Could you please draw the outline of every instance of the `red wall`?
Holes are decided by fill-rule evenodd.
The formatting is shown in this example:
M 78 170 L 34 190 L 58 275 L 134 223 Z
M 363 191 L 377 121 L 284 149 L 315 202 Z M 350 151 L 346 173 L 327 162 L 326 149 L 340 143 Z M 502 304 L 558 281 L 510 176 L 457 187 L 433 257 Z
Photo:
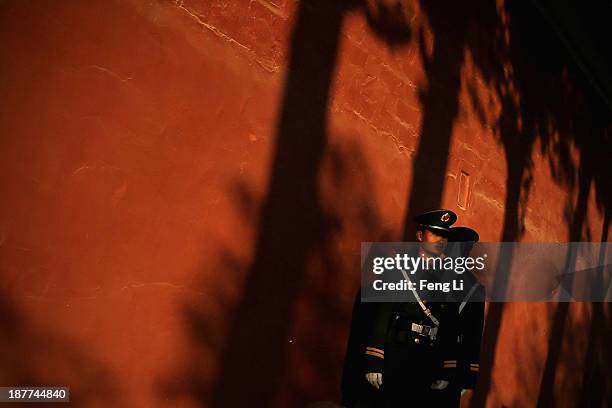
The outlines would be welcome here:
M 83 406 L 301 406 L 316 400 L 339 400 L 339 382 L 353 298 L 359 283 L 359 242 L 410 238 L 409 218 L 420 211 L 443 206 L 459 213 L 459 223 L 477 228 L 483 241 L 606 241 L 610 183 L 604 180 L 608 139 L 593 110 L 591 92 L 565 54 L 530 11 L 491 3 L 437 6 L 412 0 L 396 10 L 393 1 L 129 1 L 4 1 L 0 6 L 0 90 L 3 100 L 0 125 L 0 385 L 70 385 L 73 402 Z M 609 353 L 605 345 L 612 315 L 608 304 L 528 304 L 489 305 L 482 364 L 484 373 L 475 399 L 490 406 L 531 406 L 539 399 L 568 407 L 589 396 L 610 401 Z

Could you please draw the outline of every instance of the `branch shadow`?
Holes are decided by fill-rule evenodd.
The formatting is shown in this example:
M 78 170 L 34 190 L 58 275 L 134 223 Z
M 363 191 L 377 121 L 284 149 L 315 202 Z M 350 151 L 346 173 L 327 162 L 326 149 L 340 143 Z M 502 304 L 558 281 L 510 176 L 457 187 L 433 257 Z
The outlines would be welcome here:
M 290 53 L 276 134 L 276 142 L 269 178 L 269 186 L 260 211 L 253 262 L 247 267 L 243 293 L 229 318 L 227 339 L 220 345 L 219 366 L 210 387 L 196 376 L 200 369 L 196 364 L 186 370 L 187 390 L 173 389 L 170 394 L 187 393 L 201 406 L 219 407 L 242 406 L 272 406 L 279 404 L 279 398 L 296 399 L 289 394 L 300 395 L 300 390 L 283 388 L 295 317 L 302 306 L 295 303 L 306 292 L 312 315 L 334 323 L 328 327 L 336 327 L 348 319 L 329 292 L 343 283 L 338 281 L 331 240 L 341 227 L 336 217 L 324 207 L 319 184 L 322 161 L 329 148 L 328 123 L 330 91 L 335 72 L 342 25 L 347 13 L 354 11 L 363 12 L 373 31 L 389 46 L 398 46 L 410 40 L 410 32 L 399 7 L 391 10 L 381 2 L 354 0 L 309 0 L 299 2 L 290 42 Z M 215 338 L 210 321 L 195 308 L 187 308 L 186 317 L 196 348 L 209 345 L 211 338 Z M 325 371 L 338 357 L 314 352 L 310 357 L 320 376 L 330 376 Z M 328 287 L 310 289 L 308 272 L 313 265 L 325 275 L 320 277 Z M 328 387 L 319 377 L 318 384 L 324 396 L 337 392 L 337 381 L 328 381 Z M 225 269 L 240 270 L 243 266 L 227 253 L 224 258 Z M 378 218 L 364 205 L 365 224 L 372 228 L 372 221 L 379 222 Z M 360 163 L 359 155 L 353 153 L 350 159 Z M 336 167 L 342 169 L 341 160 L 337 160 Z
M 309 295 L 312 316 L 339 324 L 348 313 L 329 299 L 329 290 L 341 284 L 335 272 L 331 239 L 343 227 L 337 215 L 325 208 L 319 188 L 319 177 L 325 153 L 330 148 L 327 131 L 329 94 L 334 75 L 342 25 L 347 13 L 357 10 L 364 13 L 371 29 L 391 47 L 412 41 L 409 25 L 392 21 L 397 10 L 372 1 L 334 1 L 313 0 L 299 2 L 290 43 L 291 49 L 268 188 L 259 217 L 254 260 L 247 268 L 244 292 L 229 321 L 226 341 L 220 345 L 219 366 L 210 389 L 195 377 L 198 367 L 188 369 L 188 392 L 203 406 L 219 407 L 248 405 L 275 406 L 279 392 L 299 395 L 293 401 L 302 401 L 312 396 L 302 389 L 283 390 L 297 301 L 309 284 L 308 272 L 313 263 L 325 272 L 323 279 L 331 285 L 324 290 L 314 289 Z M 427 83 L 419 92 L 422 115 L 419 146 L 413 161 L 411 190 L 407 199 L 403 236 L 407 240 L 412 234 L 411 219 L 416 213 L 441 206 L 453 129 L 460 110 L 461 70 L 469 53 L 488 87 L 492 89 L 501 107 L 496 123 L 488 123 L 486 117 L 491 108 L 477 98 L 473 83 L 468 84 L 471 101 L 483 125 L 491 128 L 496 141 L 504 150 L 507 176 L 501 242 L 520 241 L 525 231 L 524 221 L 534 176 L 533 155 L 537 152 L 548 160 L 555 182 L 566 190 L 568 198 L 566 221 L 571 225 L 569 239 L 579 241 L 585 222 L 587 200 L 593 187 L 598 195 L 598 210 L 610 209 L 610 198 L 599 197 L 607 182 L 584 164 L 597 162 L 597 152 L 588 147 L 592 142 L 593 115 L 588 114 L 593 97 L 582 90 L 588 87 L 553 34 L 540 30 L 544 22 L 532 5 L 519 2 L 495 3 L 475 0 L 467 3 L 441 5 L 423 1 L 419 3 L 434 37 L 433 50 L 427 49 L 423 31 L 418 40 Z M 481 373 L 471 407 L 485 406 L 491 390 L 491 380 L 505 307 L 503 303 L 490 303 L 487 314 L 481 354 Z M 549 395 L 552 389 L 546 385 L 557 367 L 558 357 L 555 352 L 567 313 L 561 307 L 554 318 L 548 362 L 541 395 Z M 187 309 L 186 314 L 194 342 L 202 347 L 215 337 L 207 318 L 194 309 Z M 317 374 L 335 362 L 315 352 L 312 366 Z M 505 290 L 509 268 L 497 270 L 494 287 Z M 226 254 L 223 267 L 232 270 L 246 269 L 235 258 Z M 571 154 L 573 148 L 579 149 L 580 162 L 576 165 Z M 247 194 L 242 194 L 242 201 L 253 201 Z M 578 188 L 578 202 L 571 201 Z M 322 384 L 322 395 L 330 391 Z M 512 257 L 504 259 L 510 265 Z
M 481 65 L 481 69 L 488 81 L 496 87 L 502 108 L 497 125 L 498 139 L 503 146 L 506 157 L 508 179 L 506 186 L 505 212 L 501 241 L 510 242 L 519 240 L 525 231 L 524 220 L 529 193 L 533 179 L 533 166 L 532 157 L 536 144 L 540 144 L 540 154 L 547 158 L 555 181 L 567 191 L 566 220 L 570 226 L 568 241 L 581 241 L 587 213 L 587 203 L 592 186 L 598 193 L 597 201 L 600 214 L 608 210 L 612 202 L 601 193 L 608 189 L 597 174 L 597 166 L 602 164 L 601 147 L 607 144 L 601 137 L 606 116 L 588 84 L 551 30 L 540 29 L 547 23 L 533 6 L 527 3 L 509 2 L 500 11 L 501 18 L 509 23 L 501 22 L 501 27 L 508 27 L 505 32 L 498 29 L 496 53 L 498 63 Z M 505 305 L 504 303 L 491 303 L 488 311 L 482 349 L 481 373 L 475 395 L 469 406 L 480 407 L 485 405 L 491 386 L 491 377 Z M 552 401 L 554 377 L 558 364 L 568 310 L 568 303 L 560 303 L 553 319 L 539 402 Z M 495 277 L 495 286 L 503 291 L 509 279 L 508 268 L 499 268 Z M 571 158 L 572 147 L 580 150 L 577 164 Z M 571 202 L 576 187 L 578 191 L 576 203 Z M 476 61 L 496 61 L 479 56 Z M 502 41 L 503 35 L 510 40 Z
M 487 114 L 492 109 L 476 96 L 474 83 L 468 80 L 467 89 L 476 114 L 484 126 L 490 127 L 505 156 L 507 178 L 501 242 L 518 242 L 525 232 L 525 217 L 534 178 L 534 155 L 539 154 L 547 160 L 555 182 L 567 192 L 566 220 L 569 225 L 568 241 L 580 241 L 586 223 L 588 197 L 594 189 L 599 214 L 607 213 L 611 205 L 608 183 L 601 179 L 600 170 L 606 166 L 604 156 L 609 150 L 609 141 L 602 131 L 609 124 L 610 114 L 552 30 L 546 27 L 546 21 L 533 4 L 526 2 L 504 2 L 497 5 L 490 2 L 473 1 L 444 7 L 430 2 L 420 2 L 420 7 L 426 16 L 434 38 L 433 52 L 428 51 L 421 40 L 421 54 L 428 86 L 420 92 L 420 103 L 423 110 L 420 143 L 413 163 L 412 182 L 405 219 L 404 239 L 410 239 L 412 232 L 411 218 L 420 212 L 440 206 L 454 122 L 459 111 L 460 76 L 466 53 L 471 55 L 477 69 L 500 103 L 500 112 L 495 123 L 488 123 Z M 471 406 L 480 407 L 485 405 L 491 388 L 491 379 L 505 307 L 504 303 L 491 303 L 488 309 L 483 340 L 479 381 Z M 540 400 L 551 400 L 554 375 L 557 368 L 568 309 L 562 302 L 554 316 Z M 501 259 L 494 278 L 494 287 L 501 296 L 506 289 L 513 259 L 511 254 Z M 576 148 L 579 159 L 573 160 L 572 152 Z M 578 198 L 572 202 L 576 189 Z

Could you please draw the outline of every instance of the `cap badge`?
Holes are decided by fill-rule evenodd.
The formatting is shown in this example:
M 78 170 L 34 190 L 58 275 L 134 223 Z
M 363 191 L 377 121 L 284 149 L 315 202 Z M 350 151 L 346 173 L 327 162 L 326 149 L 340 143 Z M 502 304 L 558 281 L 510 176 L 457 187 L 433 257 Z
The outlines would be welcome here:
M 441 216 L 440 220 L 443 222 L 448 222 L 450 219 L 450 217 L 449 213 L 445 213 Z

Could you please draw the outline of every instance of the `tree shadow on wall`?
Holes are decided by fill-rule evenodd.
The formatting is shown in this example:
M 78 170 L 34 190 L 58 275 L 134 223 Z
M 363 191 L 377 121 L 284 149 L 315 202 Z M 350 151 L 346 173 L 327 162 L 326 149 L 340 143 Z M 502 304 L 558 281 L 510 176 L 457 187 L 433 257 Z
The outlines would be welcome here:
M 591 315 L 584 317 L 583 321 L 588 321 L 590 317 L 591 326 L 588 332 L 588 346 L 582 364 L 583 371 L 580 395 L 580 400 L 583 406 L 596 407 L 604 407 L 612 398 L 612 389 L 601 379 L 609 379 L 612 375 L 612 367 L 606 363 L 610 360 L 608 343 L 612 335 L 612 320 L 608 317 L 612 315 L 612 303 L 596 302 L 591 302 Z M 602 238 L 601 253 L 608 238 L 611 214 L 607 212 L 604 219 Z M 603 283 L 603 277 L 600 273 L 592 285 L 595 291 L 608 289 Z M 547 390 L 543 386 L 541 390 Z
M 276 139 L 276 144 L 268 192 L 261 211 L 254 260 L 249 269 L 244 285 L 245 291 L 231 321 L 229 333 L 220 358 L 221 365 L 217 374 L 210 403 L 212 407 L 241 406 L 248 402 L 261 406 L 270 406 L 285 376 L 285 362 L 296 299 L 304 287 L 307 263 L 313 252 L 322 247 L 334 230 L 334 223 L 323 209 L 319 193 L 318 178 L 322 157 L 327 145 L 327 133 L 329 92 L 334 75 L 342 24 L 347 11 L 362 6 L 359 2 L 312 0 L 300 2 L 292 35 L 288 71 Z M 389 42 L 404 41 L 396 35 L 409 31 L 394 30 L 384 39 Z M 383 13 L 378 9 L 379 14 L 388 17 L 391 13 Z
M 538 154 L 547 159 L 555 182 L 567 192 L 565 221 L 570 225 L 568 241 L 580 241 L 586 218 L 587 201 L 592 188 L 597 194 L 597 206 L 601 215 L 611 208 L 609 184 L 601 174 L 609 149 L 609 139 L 603 129 L 609 124 L 610 115 L 550 27 L 532 4 L 527 2 L 505 2 L 499 4 L 477 0 L 468 2 L 439 4 L 425 1 L 420 1 L 420 9 L 425 14 L 434 39 L 433 50 L 427 49 L 423 35 L 419 40 L 427 84 L 419 94 L 423 114 L 419 145 L 413 164 L 413 180 L 405 217 L 404 239 L 410 239 L 413 228 L 411 218 L 420 212 L 440 206 L 454 121 L 459 113 L 459 94 L 461 86 L 461 72 L 466 56 L 470 55 L 476 68 L 500 105 L 500 111 L 495 120 L 490 120 L 492 108 L 477 93 L 477 79 L 467 77 L 466 84 L 471 105 L 485 128 L 490 128 L 505 154 L 507 178 L 501 242 L 519 241 L 524 232 L 524 223 L 533 177 L 533 155 Z M 491 386 L 491 376 L 504 307 L 504 303 L 492 303 L 489 308 L 485 328 L 478 388 L 471 406 L 484 406 Z M 554 319 L 549 353 L 541 394 L 545 400 L 552 397 L 551 383 L 558 361 L 567 310 L 562 304 Z M 504 258 L 505 266 L 498 265 L 494 286 L 501 297 L 507 286 L 512 255 Z M 578 150 L 578 162 L 571 157 L 573 149 Z M 578 200 L 572 201 L 576 191 Z
M 296 299 L 307 285 L 307 265 L 318 252 L 323 270 L 331 269 L 324 278 L 334 282 L 334 264 L 328 251 L 330 238 L 338 231 L 338 219 L 323 207 L 318 182 L 324 152 L 328 149 L 327 133 L 329 92 L 334 75 L 340 32 L 346 13 L 358 10 L 365 12 L 371 29 L 390 46 L 411 41 L 411 28 L 402 22 L 395 23 L 393 9 L 376 2 L 312 0 L 300 2 L 291 39 L 290 59 L 279 121 L 269 186 L 260 214 L 254 261 L 248 268 L 242 296 L 229 322 L 229 333 L 218 358 L 219 365 L 210 396 L 208 386 L 197 379 L 198 367 L 191 368 L 189 391 L 202 405 L 221 407 L 246 405 L 271 406 L 283 385 Z M 594 133 L 588 106 L 590 95 L 580 96 L 584 85 L 555 37 L 542 32 L 542 21 L 530 4 L 497 5 L 483 1 L 441 5 L 422 1 L 419 6 L 427 19 L 434 38 L 433 50 L 428 50 L 421 35 L 421 54 L 427 81 L 419 95 L 423 114 L 420 143 L 413 164 L 413 181 L 405 217 L 404 238 L 413 234 L 408 220 L 417 212 L 440 206 L 453 126 L 460 109 L 461 70 L 468 52 L 488 88 L 492 90 L 502 110 L 494 121 L 487 119 L 491 109 L 477 95 L 473 78 L 467 80 L 470 102 L 486 127 L 490 127 L 505 153 L 507 176 L 502 241 L 518 241 L 524 232 L 524 221 L 533 175 L 532 156 L 540 145 L 540 154 L 548 160 L 556 182 L 566 190 L 569 198 L 582 183 L 603 192 L 605 181 L 583 171 L 582 175 L 592 182 L 577 181 L 582 164 L 597 161 L 589 147 Z M 472 406 L 484 406 L 491 387 L 490 379 L 504 310 L 503 303 L 490 304 L 485 330 L 479 383 Z M 575 231 L 582 231 L 588 191 L 579 192 L 577 204 L 568 199 L 567 220 Z M 204 344 L 210 332 L 209 323 L 197 310 L 187 310 L 194 341 Z M 329 322 L 341 314 L 325 292 L 311 295 L 322 305 L 313 315 L 330 311 Z M 328 376 L 322 373 L 324 365 L 335 364 L 323 357 L 315 366 L 314 376 L 324 385 Z M 496 275 L 496 287 L 504 288 L 510 276 L 502 272 Z M 610 200 L 598 199 L 599 209 L 610 208 Z M 580 162 L 575 165 L 570 151 L 579 149 Z M 227 268 L 241 268 L 230 256 L 227 260 Z M 307 391 L 301 399 L 310 397 Z
M 319 177 L 323 156 L 328 148 L 328 107 L 343 22 L 348 12 L 363 12 L 373 31 L 389 46 L 407 43 L 411 35 L 400 8 L 387 8 L 382 1 L 338 0 L 308 0 L 299 2 L 291 38 L 287 75 L 277 129 L 268 190 L 259 215 L 254 259 L 248 269 L 243 285 L 244 291 L 233 312 L 229 314 L 229 329 L 217 360 L 219 364 L 211 389 L 196 378 L 199 367 L 189 369 L 189 393 L 202 405 L 214 407 L 257 406 L 267 407 L 274 404 L 287 373 L 286 357 L 291 343 L 290 337 L 298 297 L 308 290 L 307 265 L 314 261 L 326 275 L 320 279 L 331 286 L 312 290 L 309 296 L 314 318 L 334 323 L 329 328 L 349 319 L 342 315 L 330 292 L 338 284 L 330 241 L 339 228 L 338 221 L 324 208 L 320 195 Z M 334 356 L 317 353 L 312 356 L 311 363 L 318 372 L 318 387 L 325 392 L 337 392 L 338 375 L 332 374 L 336 381 L 327 381 Z M 211 323 L 193 308 L 187 311 L 193 339 L 197 342 L 205 341 Z M 241 268 L 228 256 L 228 268 Z M 320 336 L 320 332 L 305 335 Z M 367 229 L 376 229 L 372 224 Z
M 415 215 L 441 206 L 453 129 L 454 124 L 459 112 L 459 95 L 461 87 L 461 70 L 465 60 L 466 49 L 481 21 L 496 20 L 496 10 L 492 2 L 450 2 L 443 4 L 426 1 L 419 1 L 421 11 L 427 18 L 428 27 L 433 35 L 433 50 L 428 49 L 423 28 L 417 41 L 420 47 L 420 56 L 426 75 L 425 84 L 419 88 L 419 98 L 422 114 L 419 144 L 412 165 L 412 188 L 408 195 L 405 217 L 404 240 L 412 240 L 414 236 L 414 226 L 411 221 Z
M 282 339 L 284 350 L 277 355 L 265 354 L 267 361 L 254 363 L 245 360 L 239 368 L 254 381 L 261 372 L 269 373 L 265 391 L 272 393 L 269 402 L 261 403 L 262 389 L 252 389 L 247 385 L 232 394 L 231 406 L 303 406 L 309 402 L 337 397 L 342 369 L 340 358 L 345 351 L 351 299 L 346 298 L 347 294 L 356 292 L 359 282 L 359 242 L 368 240 L 389 242 L 392 238 L 384 220 L 372 202 L 375 190 L 368 162 L 358 143 L 351 142 L 328 146 L 322 154 L 320 170 L 328 176 L 318 187 L 325 206 L 321 210 L 326 222 L 326 235 L 311 248 L 305 260 L 299 290 L 288 306 L 292 309 Z M 171 379 L 165 379 L 160 383 L 163 395 L 169 395 L 174 399 L 186 396 L 202 406 L 210 405 L 210 385 L 207 379 L 207 365 L 214 350 L 223 349 L 224 338 L 219 334 L 221 324 L 215 317 L 230 312 L 233 307 L 221 290 L 210 289 L 212 299 L 186 306 L 185 314 L 194 353 L 191 357 L 191 365 Z M 280 313 L 268 307 L 277 307 L 280 294 L 269 289 L 257 294 L 268 317 L 252 315 L 262 307 L 250 312 L 237 308 L 233 310 L 258 319 L 247 338 L 244 353 L 254 353 L 252 343 L 259 335 L 266 351 L 278 335 L 276 316 Z M 241 182 L 234 192 L 239 213 L 243 219 L 252 219 L 255 214 L 257 199 L 249 187 Z M 223 255 L 216 269 L 235 276 L 250 268 L 232 249 L 221 248 Z M 284 285 L 273 289 L 281 291 L 288 284 L 283 280 L 290 279 L 295 266 L 287 261 L 288 273 L 278 272 L 277 279 Z M 299 372 L 286 372 L 287 366 L 300 367 Z M 272 357 L 278 366 L 270 367 Z M 297 237 L 286 245 L 296 243 Z M 343 140 L 357 140 L 343 136 Z M 315 379 L 310 373 L 317 373 Z
M 532 157 L 537 143 L 540 148 L 539 153 L 547 159 L 555 182 L 567 191 L 566 222 L 570 226 L 568 241 L 580 241 L 586 218 L 587 201 L 592 187 L 598 193 L 597 204 L 601 215 L 609 209 L 611 204 L 605 181 L 597 174 L 599 166 L 606 166 L 601 147 L 607 145 L 602 133 L 606 115 L 584 78 L 536 9 L 531 4 L 512 2 L 500 12 L 510 23 L 503 23 L 507 31 L 498 33 L 496 59 L 475 55 L 475 59 L 488 82 L 494 86 L 502 104 L 498 122 L 494 128 L 505 151 L 508 178 L 506 188 L 504 223 L 501 240 L 507 242 L 517 241 L 524 231 L 524 218 L 533 175 Z M 491 303 L 487 317 L 482 352 L 481 371 L 476 396 L 472 401 L 472 406 L 484 406 L 491 383 L 491 375 L 504 307 L 504 303 Z M 552 379 L 557 368 L 568 304 L 562 302 L 553 320 L 547 361 L 539 401 L 552 401 Z M 508 268 L 499 268 L 495 284 L 502 292 L 510 279 Z M 577 163 L 571 159 L 571 149 L 577 149 L 579 154 Z M 572 201 L 577 188 L 577 201 Z M 473 102 L 477 107 L 479 101 L 474 98 Z M 502 41 L 503 35 L 510 39 Z

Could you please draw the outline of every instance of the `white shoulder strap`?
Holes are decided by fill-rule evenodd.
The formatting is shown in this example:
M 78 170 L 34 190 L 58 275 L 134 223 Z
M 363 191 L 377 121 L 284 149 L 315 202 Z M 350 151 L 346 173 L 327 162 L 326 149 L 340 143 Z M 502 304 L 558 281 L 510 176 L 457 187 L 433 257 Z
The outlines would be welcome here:
M 401 269 L 400 269 L 412 292 L 418 302 L 420 306 L 424 312 L 430 319 L 434 324 L 435 326 L 439 326 L 439 322 L 438 320 L 425 305 L 418 294 L 413 285 L 405 270 Z
M 477 283 L 470 288 L 470 289 L 466 296 L 462 302 L 459 307 L 459 313 L 461 313 L 461 312 L 477 288 L 479 284 Z

